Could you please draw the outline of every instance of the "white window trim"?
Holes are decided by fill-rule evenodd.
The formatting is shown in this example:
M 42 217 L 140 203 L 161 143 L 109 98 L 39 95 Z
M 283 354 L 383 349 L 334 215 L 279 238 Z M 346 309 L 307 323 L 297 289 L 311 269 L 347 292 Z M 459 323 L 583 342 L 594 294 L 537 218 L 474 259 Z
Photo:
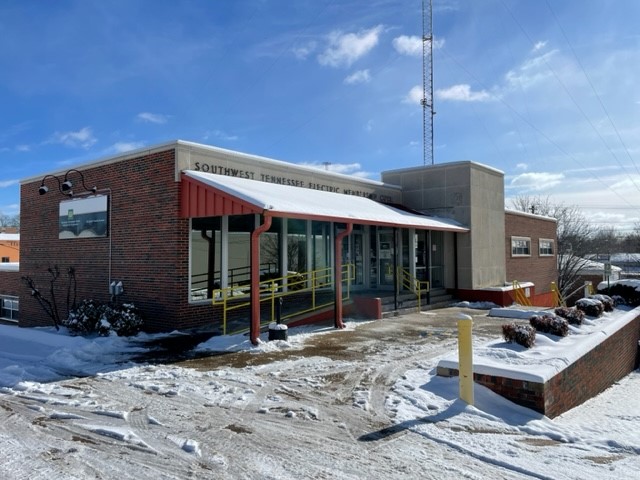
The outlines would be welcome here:
M 540 257 L 551 257 L 555 256 L 555 241 L 552 239 L 545 238 L 541 238 L 539 239 L 538 248 L 538 252 Z M 541 246 L 542 242 L 548 242 L 550 243 L 552 252 L 550 253 L 542 253 L 541 249 L 543 248 Z
M 531 255 L 531 238 L 529 237 L 513 236 L 511 238 L 511 256 L 514 257 L 530 257 Z M 528 243 L 528 247 L 529 253 L 514 253 L 514 241 L 525 241 Z

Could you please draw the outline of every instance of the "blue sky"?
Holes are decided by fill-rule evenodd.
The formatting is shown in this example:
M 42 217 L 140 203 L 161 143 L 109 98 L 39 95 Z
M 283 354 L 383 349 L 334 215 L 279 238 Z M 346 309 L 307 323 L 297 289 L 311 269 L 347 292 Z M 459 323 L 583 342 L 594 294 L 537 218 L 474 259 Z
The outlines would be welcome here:
M 382 170 L 422 165 L 422 2 L 418 0 L 56 0 L 5 0 L 0 3 L 0 110 L 0 159 L 0 213 L 19 214 L 19 180 L 137 148 L 179 138 L 297 163 L 321 165 L 329 161 L 333 170 L 378 179 Z M 629 232 L 640 220 L 640 29 L 640 2 L 633 0 L 433 0 L 434 46 L 435 164 L 470 159 L 504 171 L 506 198 L 521 195 L 547 195 L 553 202 L 579 206 L 593 223 Z

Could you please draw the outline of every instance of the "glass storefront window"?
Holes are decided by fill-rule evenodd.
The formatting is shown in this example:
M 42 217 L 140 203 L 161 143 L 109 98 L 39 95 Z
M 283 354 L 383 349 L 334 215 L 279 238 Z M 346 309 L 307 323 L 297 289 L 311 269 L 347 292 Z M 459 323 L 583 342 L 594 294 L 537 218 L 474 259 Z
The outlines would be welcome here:
M 191 273 L 190 300 L 196 300 L 211 299 L 212 291 L 220 287 L 221 227 L 220 217 L 213 218 L 196 218 L 192 219 L 191 238 Z

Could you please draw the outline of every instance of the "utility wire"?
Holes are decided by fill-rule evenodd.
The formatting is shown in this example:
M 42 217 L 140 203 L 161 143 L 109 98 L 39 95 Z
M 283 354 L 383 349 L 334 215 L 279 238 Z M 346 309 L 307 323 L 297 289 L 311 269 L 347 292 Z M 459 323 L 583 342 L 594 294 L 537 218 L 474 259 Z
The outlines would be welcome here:
M 569 47 L 583 73 L 602 109 L 610 123 L 626 153 L 635 169 L 639 176 L 640 174 L 640 170 L 635 162 L 610 115 L 601 98 L 591 80 L 591 79 L 576 53 L 571 43 L 568 38 L 548 0 L 544 0 L 551 12 L 558 27 Z
M 575 98 L 556 72 L 547 61 L 544 57 L 542 57 L 545 64 L 556 80 L 581 114 L 591 127 L 600 139 L 605 147 L 623 170 L 626 170 L 624 166 L 615 153 L 608 144 L 600 132 L 596 127 L 588 116 L 580 106 Z M 514 21 L 532 45 L 536 44 L 523 27 L 503 0 L 502 4 Z M 629 178 L 637 190 L 640 192 L 640 188 L 631 175 Z
M 573 161 L 580 166 L 584 170 L 588 171 L 581 162 L 580 162 L 551 138 L 533 124 L 502 98 L 497 96 L 497 100 L 501 103 L 546 140 L 565 156 Z M 446 55 L 483 88 L 486 89 L 489 88 L 452 56 L 447 52 L 445 48 L 441 48 L 440 51 Z M 602 184 L 606 189 L 611 191 L 615 195 L 624 203 L 635 209 L 640 208 L 632 204 L 618 192 L 614 190 L 601 178 L 592 174 L 591 176 Z

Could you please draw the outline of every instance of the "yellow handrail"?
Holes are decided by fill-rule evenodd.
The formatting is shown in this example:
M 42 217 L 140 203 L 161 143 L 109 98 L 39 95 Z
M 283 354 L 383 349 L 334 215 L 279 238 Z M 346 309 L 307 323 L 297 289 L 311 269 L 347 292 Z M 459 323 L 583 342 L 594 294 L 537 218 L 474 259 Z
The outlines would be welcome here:
M 566 307 L 566 303 L 557 287 L 555 282 L 551 282 L 551 291 L 553 296 L 554 304 L 555 307 L 563 306 Z
M 317 304 L 316 291 L 331 287 L 333 283 L 333 267 L 328 267 L 307 272 L 295 272 L 285 276 L 274 278 L 259 283 L 260 302 L 270 302 L 270 319 L 260 323 L 265 325 L 276 320 L 276 302 L 289 296 L 303 292 L 311 292 L 311 305 L 307 308 L 298 309 L 280 318 L 283 320 L 306 313 L 334 304 L 334 300 L 320 304 Z M 250 286 L 234 286 L 212 291 L 212 305 L 222 305 L 222 314 L 223 334 L 227 335 L 228 312 L 250 306 L 250 300 L 242 300 L 250 297 Z M 351 264 L 344 264 L 342 268 L 342 281 L 346 281 L 346 287 L 343 291 L 343 301 L 350 299 L 350 286 L 355 277 L 355 270 Z M 247 327 L 231 333 L 239 333 L 248 329 Z
M 400 284 L 403 288 L 412 292 L 417 295 L 418 306 L 418 310 L 421 310 L 421 294 L 424 290 L 427 294 L 430 290 L 430 286 L 429 281 L 422 281 L 411 275 L 409 271 L 408 271 L 402 267 L 398 267 L 398 275 Z
M 514 280 L 512 283 L 513 290 L 516 303 L 525 306 L 532 306 L 530 299 L 526 296 L 523 288 L 517 280 Z

